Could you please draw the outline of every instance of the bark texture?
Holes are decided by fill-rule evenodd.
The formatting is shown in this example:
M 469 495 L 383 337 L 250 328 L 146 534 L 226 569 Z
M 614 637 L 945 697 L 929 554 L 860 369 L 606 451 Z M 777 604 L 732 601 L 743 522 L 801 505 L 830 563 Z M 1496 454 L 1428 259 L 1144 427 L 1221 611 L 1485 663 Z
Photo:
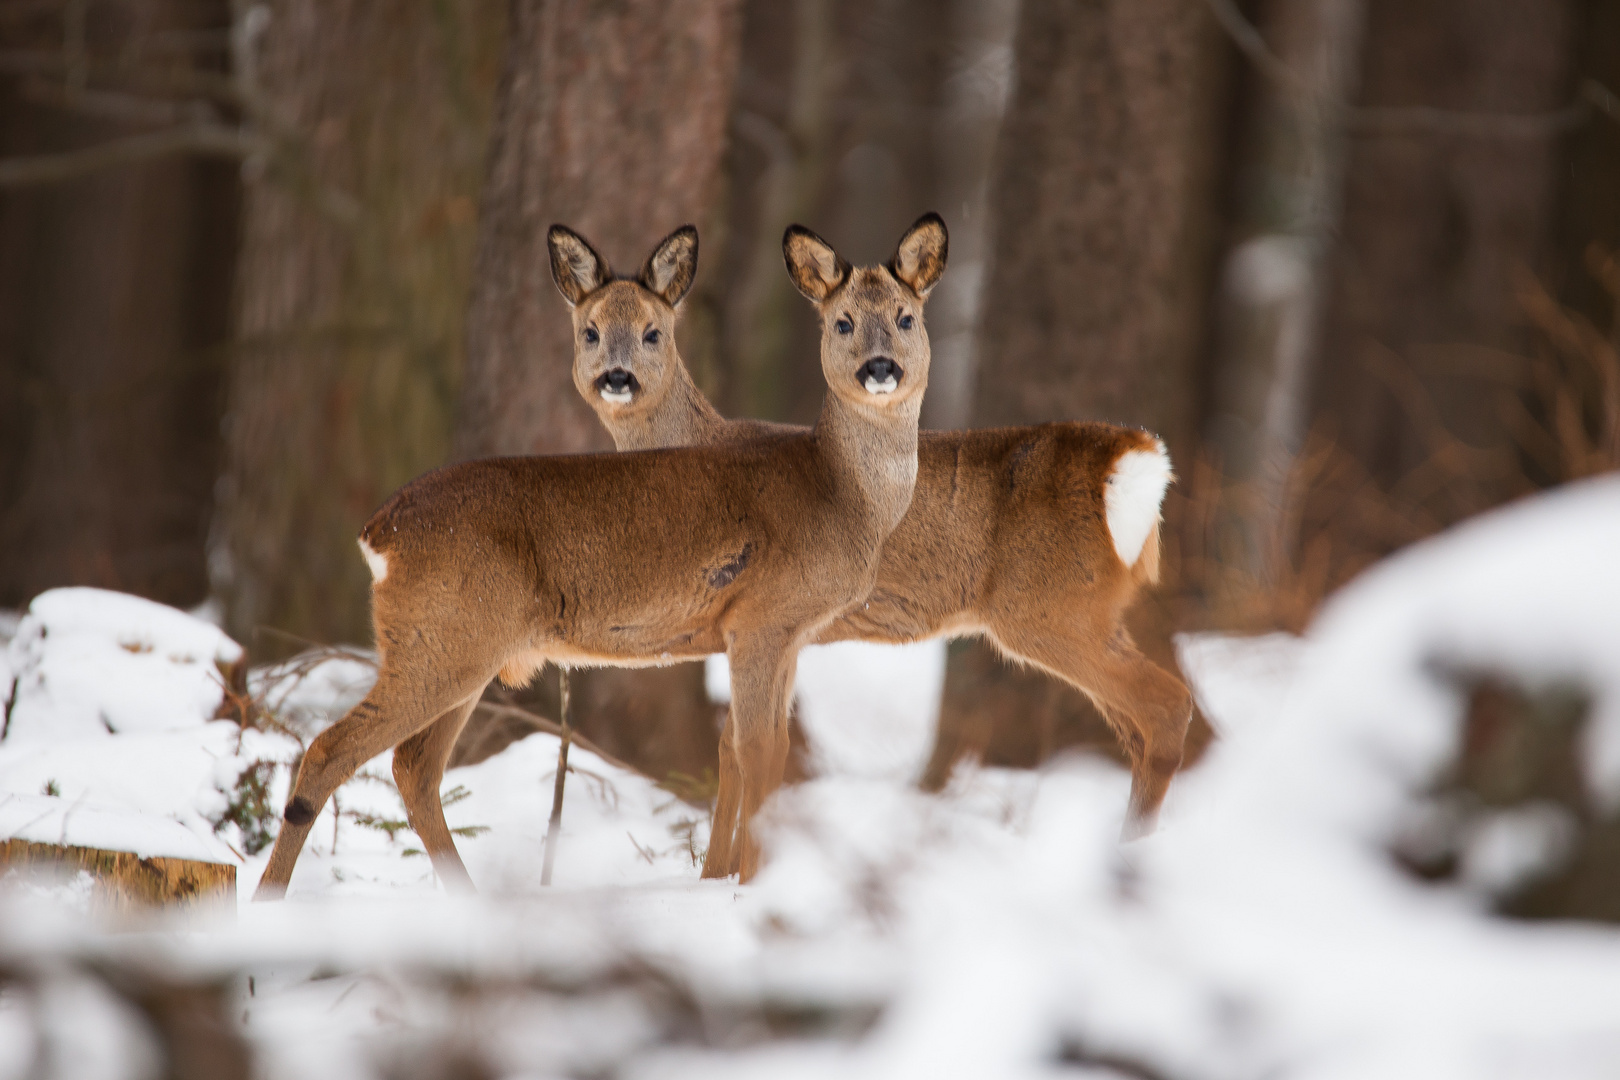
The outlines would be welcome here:
M 1560 285 L 1561 298 L 1600 327 L 1610 325 L 1614 316 L 1614 298 L 1587 268 L 1588 247 L 1595 242 L 1610 251 L 1620 251 L 1620 199 L 1615 198 L 1616 178 L 1620 176 L 1620 125 L 1605 117 L 1596 117 L 1568 137 L 1563 157 L 1565 167 L 1558 171 L 1560 182 L 1557 233 L 1560 260 L 1554 280 Z M 1573 34 L 1577 77 L 1592 78 L 1611 90 L 1620 89 L 1620 0 L 1584 0 L 1578 3 Z
M 585 235 L 620 272 L 634 272 L 659 239 L 684 222 L 702 222 L 714 196 L 737 57 L 738 0 L 637 0 L 608 4 L 577 0 L 517 0 L 512 6 L 509 46 L 498 98 L 488 176 L 484 189 L 467 334 L 468 358 L 455 442 L 458 457 L 611 449 L 611 442 L 572 386 L 572 336 L 566 308 L 551 282 L 545 239 L 550 224 L 561 221 Z
M 205 546 L 219 448 L 218 401 L 236 234 L 237 182 L 231 165 L 170 158 L 115 168 L 49 186 L 0 189 L 0 553 L 0 608 L 25 606 L 36 593 L 55 586 L 88 585 L 117 589 L 188 608 L 207 597 Z M 126 121 L 88 117 L 53 102 L 44 80 L 0 79 L 0 155 L 19 156 L 78 150 L 148 129 Z M 121 7 L 100 7 L 86 29 L 87 51 L 98 61 L 155 34 L 217 28 L 225 23 L 224 4 L 174 2 L 145 4 L 143 21 L 130 26 Z M 61 34 L 61 14 L 42 7 L 32 19 L 17 11 L 0 33 L 0 49 L 51 49 Z
M 319 641 L 364 641 L 369 639 L 369 575 L 354 543 L 358 529 L 388 492 L 448 456 L 462 355 L 463 313 L 474 238 L 475 205 L 502 40 L 503 12 L 493 0 L 469 5 L 373 4 L 347 0 L 281 0 L 273 4 L 260 67 L 265 94 L 305 139 L 301 161 L 276 162 L 247 192 L 237 311 L 237 337 L 228 408 L 227 453 L 212 549 L 215 586 L 225 601 L 229 630 L 247 642 L 263 627 Z M 256 642 L 258 653 L 287 651 L 287 639 L 268 637 Z M 346 199 L 355 205 L 351 215 L 331 211 Z
M 995 246 L 980 326 L 974 420 L 981 425 L 1023 424 L 1058 419 L 1099 419 L 1145 427 L 1164 436 L 1174 460 L 1191 465 L 1198 417 L 1200 346 L 1210 259 L 1207 234 L 1215 206 L 1216 110 L 1223 93 L 1222 43 L 1204 5 L 1168 0 L 1115 0 L 1097 4 L 1024 0 L 1016 36 L 1015 90 L 1001 129 L 990 195 Z M 954 648 L 947 672 L 938 749 L 924 781 L 942 783 L 948 758 L 985 747 L 1006 747 L 1008 764 L 1034 764 L 1028 753 L 1066 744 L 1112 745 L 1113 739 L 1091 705 L 1070 689 L 1053 692 L 1048 676 L 1026 671 L 1004 671 L 988 644 Z M 1162 627 L 1151 627 L 1141 644 L 1160 663 L 1170 662 Z M 1187 749 L 1193 758 L 1203 737 L 1196 732 Z M 1068 733 L 1031 738 L 1030 732 Z
M 1001 132 L 992 198 L 997 251 L 985 299 L 975 419 L 980 424 L 1026 423 L 1052 419 L 1100 419 L 1143 426 L 1167 438 L 1173 457 L 1188 460 L 1195 421 L 1198 349 L 1208 274 L 1207 231 L 1211 213 L 1220 41 L 1203 5 L 1168 0 L 1074 4 L 1056 0 L 1026 0 L 1017 34 L 1016 90 Z
M 454 444 L 457 457 L 609 450 L 613 444 L 572 386 L 572 329 L 566 305 L 553 286 L 545 243 L 548 226 L 560 221 L 581 232 L 621 272 L 634 273 L 659 239 L 684 222 L 705 223 L 717 193 L 738 50 L 738 0 L 630 0 L 619 4 L 578 0 L 517 0 L 512 4 L 508 48 L 497 100 L 488 176 L 483 193 L 467 332 L 467 367 Z M 580 671 L 572 681 L 574 723 L 593 742 L 657 778 L 678 772 L 699 779 L 716 765 L 719 716 L 704 692 L 702 665 L 686 664 L 663 669 Z M 555 715 L 555 691 L 536 687 L 529 703 Z M 462 740 L 489 743 L 484 716 L 476 716 Z M 682 341 L 691 335 L 691 317 L 683 324 Z
M 743 46 L 725 164 L 727 195 L 713 252 L 723 254 L 699 282 L 697 301 L 714 312 L 714 358 L 689 357 L 700 385 L 724 414 L 811 424 L 819 411 L 823 393 L 814 314 L 782 271 L 781 236 L 788 223 L 802 222 L 823 235 L 856 265 L 886 260 L 904 229 L 928 209 L 944 210 L 953 233 L 958 222 L 936 201 L 942 192 L 942 164 L 950 156 L 940 144 L 942 83 L 950 70 L 952 26 L 947 7 L 924 0 L 754 0 L 744 6 Z M 954 300 L 941 297 L 930 302 L 930 323 Z
M 1498 389 L 1480 376 L 1483 350 L 1525 351 L 1524 322 L 1515 297 L 1514 274 L 1523 269 L 1547 269 L 1561 139 L 1550 132 L 1536 137 L 1362 134 L 1353 140 L 1349 154 L 1341 235 L 1331 263 L 1333 277 L 1313 397 L 1315 417 L 1334 426 L 1339 443 L 1385 486 L 1395 485 L 1429 457 L 1431 434 L 1397 398 L 1377 369 L 1392 359 L 1417 374 L 1443 428 L 1478 446 L 1506 444 L 1494 402 Z M 1425 107 L 1520 115 L 1555 110 L 1570 101 L 1574 5 L 1566 0 L 1521 5 L 1510 0 L 1368 0 L 1362 105 Z

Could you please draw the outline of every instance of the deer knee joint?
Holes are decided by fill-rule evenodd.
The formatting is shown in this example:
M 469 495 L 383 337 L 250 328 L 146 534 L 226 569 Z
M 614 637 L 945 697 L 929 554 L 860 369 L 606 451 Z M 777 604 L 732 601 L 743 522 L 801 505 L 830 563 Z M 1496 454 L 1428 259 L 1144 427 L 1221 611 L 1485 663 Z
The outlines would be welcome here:
M 295 826 L 307 825 L 314 821 L 317 811 L 308 800 L 300 796 L 296 796 L 288 802 L 285 808 L 284 815 L 286 822 Z
M 1163 776 L 1172 775 L 1180 769 L 1183 758 L 1182 752 L 1178 746 L 1177 750 L 1156 752 L 1149 755 L 1147 761 L 1148 766 L 1152 773 Z

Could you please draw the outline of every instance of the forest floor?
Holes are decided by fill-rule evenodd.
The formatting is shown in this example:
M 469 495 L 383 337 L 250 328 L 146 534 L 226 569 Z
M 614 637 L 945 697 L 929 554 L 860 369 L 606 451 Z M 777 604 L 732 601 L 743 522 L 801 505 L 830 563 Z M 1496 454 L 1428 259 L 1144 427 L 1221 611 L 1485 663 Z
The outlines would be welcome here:
M 1610 923 L 1510 918 L 1515 896 L 1568 870 L 1620 800 L 1620 479 L 1576 485 L 1477 519 L 1376 566 L 1332 599 L 1304 637 L 1182 637 L 1179 655 L 1219 740 L 1173 787 L 1157 834 L 1118 843 L 1129 777 L 1104 761 L 1066 757 L 1037 772 L 966 767 L 942 796 L 911 786 L 928 752 L 943 672 L 942 645 L 809 649 L 799 667 L 798 706 L 819 775 L 780 794 L 765 811 L 766 867 L 751 885 L 698 880 L 706 814 L 640 777 L 575 748 L 553 888 L 538 885 L 558 742 L 538 733 L 445 778 L 447 814 L 480 896 L 446 897 L 404 821 L 386 755 L 370 763 L 321 813 L 283 903 L 249 903 L 300 745 L 362 694 L 371 675 L 363 654 L 254 672 L 251 688 L 275 708 L 281 731 L 210 720 L 222 695 L 216 665 L 240 651 L 207 621 L 117 594 L 58 589 L 6 624 L 0 674 L 11 689 L 0 753 L 0 836 L 236 862 L 240 901 L 231 909 L 134 922 L 98 911 L 88 881 L 12 880 L 0 908 L 0 1078 L 155 1076 L 177 1045 L 129 1002 L 128 971 L 211 987 L 260 1077 L 592 1076 L 1316 1078 L 1609 1077 L 1620 1060 L 1620 930 Z M 1576 800 L 1566 805 L 1539 789 L 1513 800 L 1458 788 L 1471 711 L 1486 683 L 1529 703 L 1575 701 Z

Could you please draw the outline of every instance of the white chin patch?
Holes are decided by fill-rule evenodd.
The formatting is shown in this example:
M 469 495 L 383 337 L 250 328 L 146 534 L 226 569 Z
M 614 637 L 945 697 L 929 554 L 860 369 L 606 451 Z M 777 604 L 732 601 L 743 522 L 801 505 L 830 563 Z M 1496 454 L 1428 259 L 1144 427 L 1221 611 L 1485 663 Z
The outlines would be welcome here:
M 864 384 L 869 393 L 876 394 L 889 394 L 894 392 L 898 385 L 898 380 L 892 376 L 880 382 L 873 378 L 868 378 Z
M 603 399 L 611 402 L 623 404 L 630 403 L 633 398 L 633 392 L 627 388 L 620 391 L 616 391 L 604 387 L 600 392 Z

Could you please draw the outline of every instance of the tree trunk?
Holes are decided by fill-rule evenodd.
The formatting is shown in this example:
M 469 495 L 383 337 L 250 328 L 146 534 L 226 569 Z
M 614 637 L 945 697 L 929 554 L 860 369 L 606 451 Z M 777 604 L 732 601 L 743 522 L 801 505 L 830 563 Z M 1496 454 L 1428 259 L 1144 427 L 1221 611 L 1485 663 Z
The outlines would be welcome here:
M 87 585 L 124 590 L 177 606 L 195 606 L 207 596 L 205 543 L 219 448 L 218 401 L 236 235 L 238 184 L 231 165 L 173 157 L 105 170 L 47 186 L 0 189 L 0 553 L 0 607 L 19 607 L 50 586 Z M 149 129 L 127 121 L 88 117 L 51 101 L 52 80 L 0 80 L 0 154 L 7 157 L 72 151 Z M 149 3 L 133 29 L 119 19 L 93 20 L 86 45 L 92 59 L 138 54 L 149 36 L 216 29 L 227 22 L 223 4 Z M 10 20 L 0 50 L 60 48 L 60 13 Z
M 577 0 L 516 0 L 499 94 L 487 183 L 484 188 L 468 327 L 468 360 L 455 441 L 458 457 L 610 449 L 612 443 L 572 386 L 572 324 L 550 278 L 545 232 L 553 222 L 564 222 L 584 234 L 622 272 L 635 272 L 658 240 L 683 222 L 703 222 L 715 192 L 737 55 L 737 0 L 643 0 L 610 5 Z
M 1385 487 L 1396 485 L 1429 457 L 1431 432 L 1400 403 L 1377 369 L 1390 359 L 1419 377 L 1440 426 L 1474 445 L 1504 447 L 1509 443 L 1493 400 L 1499 390 L 1479 374 L 1480 358 L 1492 350 L 1525 351 L 1524 320 L 1515 298 L 1514 274 L 1522 268 L 1546 269 L 1552 230 L 1560 133 L 1552 129 L 1538 136 L 1362 133 L 1353 138 L 1348 159 L 1342 233 L 1332 261 L 1333 278 L 1313 398 L 1316 418 L 1333 424 L 1339 443 Z M 1418 106 L 1501 114 L 1543 113 L 1569 102 L 1575 13 L 1569 0 L 1524 4 L 1506 0 L 1369 0 L 1362 105 Z
M 1056 419 L 1100 419 L 1142 426 L 1163 435 L 1175 460 L 1187 468 L 1194 461 L 1200 381 L 1198 363 L 1206 282 L 1218 108 L 1224 81 L 1220 40 L 1204 6 L 1177 0 L 1121 0 L 1083 5 L 1061 0 L 1024 0 L 1016 37 L 1016 89 L 1001 130 L 991 198 L 995 252 L 981 319 L 975 421 L 985 425 L 1030 423 Z M 1112 746 L 1099 716 L 1070 689 L 1054 695 L 1048 677 L 1025 671 L 997 672 L 998 660 L 983 643 L 953 650 L 942 708 L 940 742 L 928 779 L 941 782 L 944 758 L 973 749 L 998 728 L 1075 732 L 1081 742 Z M 1162 663 L 1169 657 L 1161 626 L 1142 643 Z M 1008 746 L 1035 742 L 1008 737 Z
M 1594 115 L 1589 122 L 1569 136 L 1558 174 L 1560 184 L 1557 231 L 1559 266 L 1554 279 L 1560 287 L 1561 298 L 1599 327 L 1614 325 L 1614 298 L 1588 269 L 1588 248 L 1594 243 L 1611 252 L 1620 252 L 1620 200 L 1614 196 L 1620 172 L 1620 125 L 1607 117 Z M 1611 90 L 1620 91 L 1620 3 L 1615 0 L 1578 0 L 1574 40 L 1577 78 L 1591 78 Z
M 1365 0 L 1296 0 L 1268 6 L 1263 30 L 1270 48 L 1292 79 L 1285 84 L 1248 64 L 1244 73 L 1257 98 L 1241 166 L 1242 200 L 1234 224 L 1243 237 L 1224 259 L 1210 435 L 1225 480 L 1255 485 L 1256 498 L 1246 514 L 1228 513 L 1217 527 L 1237 541 L 1227 549 L 1247 552 L 1251 573 L 1264 572 L 1265 541 L 1281 526 L 1283 494 L 1289 468 L 1303 447 L 1309 419 L 1309 396 L 1326 289 L 1326 266 L 1340 219 L 1346 138 L 1341 109 L 1354 99 L 1361 69 Z
M 228 405 L 227 456 L 213 541 L 213 570 L 232 634 L 246 642 L 264 627 L 319 641 L 363 641 L 369 639 L 369 575 L 354 543 L 359 526 L 390 491 L 448 456 L 461 359 L 463 314 L 474 236 L 474 216 L 504 19 L 494 0 L 467 5 L 371 4 L 350 0 L 280 0 L 272 5 L 260 70 L 266 96 L 308 140 L 301 172 L 289 174 L 286 162 L 248 190 L 239 278 L 236 351 Z M 257 641 L 259 654 L 289 651 L 287 638 Z M 352 215 L 339 212 L 349 199 L 358 207 Z
M 856 264 L 886 260 L 904 229 L 961 185 L 957 159 L 973 146 L 945 147 L 940 143 L 944 81 L 954 70 L 955 21 L 929 0 L 756 0 L 745 5 L 742 56 L 725 165 L 728 187 L 718 264 L 698 286 L 698 301 L 715 312 L 715 355 L 692 363 L 699 382 L 724 414 L 812 424 L 825 392 L 818 360 L 819 334 L 813 312 L 793 288 L 782 268 L 781 236 L 788 223 L 803 222 L 823 234 Z M 930 326 L 960 304 L 957 293 L 943 285 L 929 309 Z M 951 220 L 954 265 L 956 220 Z
M 658 239 L 685 222 L 705 222 L 716 192 L 738 50 L 738 0 L 641 0 L 611 5 L 575 0 L 515 0 L 497 106 L 488 176 L 483 195 L 467 333 L 468 361 L 454 444 L 459 457 L 611 449 L 611 442 L 572 384 L 572 333 L 567 309 L 551 283 L 545 236 L 550 223 L 563 222 L 582 232 L 621 272 L 635 272 Z M 696 777 L 714 766 L 718 734 L 715 709 L 704 694 L 702 665 L 686 664 L 662 669 L 581 671 L 573 682 L 574 720 L 585 737 L 656 777 L 679 771 Z

